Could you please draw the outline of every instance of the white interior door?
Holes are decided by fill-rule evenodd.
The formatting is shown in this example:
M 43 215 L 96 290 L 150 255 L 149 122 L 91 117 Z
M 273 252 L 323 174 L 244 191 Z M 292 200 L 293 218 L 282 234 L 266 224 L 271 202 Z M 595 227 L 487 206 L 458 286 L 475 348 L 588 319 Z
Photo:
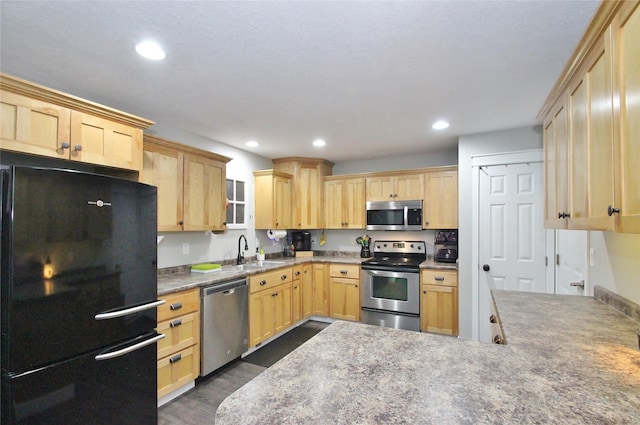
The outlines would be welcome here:
M 492 339 L 488 318 L 491 313 L 491 300 L 490 289 L 502 289 L 533 292 L 548 292 L 545 273 L 546 233 L 543 226 L 544 210 L 543 162 L 503 165 L 482 166 L 479 173 L 479 274 L 478 313 L 480 341 L 488 342 Z
M 588 232 L 579 230 L 556 230 L 556 249 L 555 256 L 552 263 L 555 267 L 555 293 L 559 294 L 574 295 L 588 295 L 591 293 L 588 284 Z

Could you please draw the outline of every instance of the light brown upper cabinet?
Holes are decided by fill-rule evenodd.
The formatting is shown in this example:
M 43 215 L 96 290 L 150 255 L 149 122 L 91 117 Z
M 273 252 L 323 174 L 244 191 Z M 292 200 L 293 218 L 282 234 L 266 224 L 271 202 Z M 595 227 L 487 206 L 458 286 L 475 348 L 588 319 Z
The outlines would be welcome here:
M 255 225 L 256 229 L 287 229 L 292 228 L 292 175 L 274 170 L 262 170 L 260 171 L 254 171 L 255 191 Z
M 226 227 L 226 164 L 231 158 L 186 146 L 150 135 L 144 135 L 144 166 L 140 181 L 158 186 L 158 231 L 223 231 Z
M 376 176 L 366 177 L 366 201 L 384 201 L 407 200 L 422 200 L 424 195 L 424 179 L 423 174 L 419 173 L 393 174 L 389 173 L 376 173 Z
M 153 122 L 19 79 L 5 75 L 0 75 L 1 129 L 1 146 L 4 150 L 68 160 L 135 171 L 140 171 L 142 164 L 142 130 L 153 124 Z
M 597 230 L 640 233 L 640 107 L 636 99 L 640 90 L 640 12 L 639 1 L 607 2 L 602 3 L 539 114 L 544 123 L 545 156 L 547 181 L 546 188 L 546 227 Z
M 325 228 L 330 229 L 364 229 L 366 225 L 365 198 L 365 178 L 343 178 L 339 176 L 325 177 Z
M 423 227 L 426 229 L 458 229 L 458 174 L 457 167 L 428 172 L 424 174 L 425 183 L 425 189 L 423 207 Z
M 316 229 L 324 227 L 324 217 L 323 213 L 324 197 L 324 177 L 332 174 L 333 163 L 323 159 L 290 157 L 290 158 L 273 159 L 274 169 L 281 172 L 287 173 L 292 175 L 293 191 L 292 190 L 293 213 L 293 227 L 299 229 Z

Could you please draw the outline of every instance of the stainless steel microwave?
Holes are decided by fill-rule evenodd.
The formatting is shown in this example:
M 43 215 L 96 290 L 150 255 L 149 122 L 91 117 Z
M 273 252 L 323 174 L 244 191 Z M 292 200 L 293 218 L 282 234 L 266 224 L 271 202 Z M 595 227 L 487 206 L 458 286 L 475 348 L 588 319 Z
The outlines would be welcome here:
M 422 200 L 411 200 L 409 201 L 378 201 L 366 202 L 366 230 L 422 230 Z

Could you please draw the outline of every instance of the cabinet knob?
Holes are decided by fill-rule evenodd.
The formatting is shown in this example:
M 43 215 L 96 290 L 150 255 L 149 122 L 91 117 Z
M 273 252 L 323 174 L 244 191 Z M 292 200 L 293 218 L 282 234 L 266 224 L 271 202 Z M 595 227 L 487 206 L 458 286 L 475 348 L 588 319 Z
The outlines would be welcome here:
M 425 290 L 423 290 L 423 294 L 427 294 L 427 291 Z
M 182 220 L 177 223 L 182 226 L 184 223 Z
M 276 297 L 278 295 L 277 291 L 276 293 L 274 293 L 273 292 L 272 297 Z
M 558 216 L 559 219 L 570 218 L 570 214 L 565 212 L 560 212 L 559 211 Z
M 610 217 L 614 214 L 620 213 L 620 209 L 619 208 L 615 208 L 610 205 L 609 204 L 607 211 L 609 217 L 610 215 Z
M 296 271 L 295 275 L 298 276 L 300 275 L 300 272 L 298 271 Z
M 499 335 L 495 335 L 493 339 L 493 343 L 496 344 L 502 344 L 504 343 L 502 339 Z
M 75 144 L 74 150 L 77 151 L 82 151 L 82 145 L 78 144 L 76 146 Z
M 389 197 L 392 198 L 395 196 L 393 194 L 389 194 Z
M 356 283 L 355 288 L 358 288 L 358 285 Z
M 425 226 L 428 226 L 429 225 L 429 221 L 425 221 Z
M 495 315 L 491 314 L 489 318 L 489 322 L 492 323 L 496 323 L 496 319 Z
M 61 147 L 62 150 L 70 148 L 70 143 L 66 142 L 62 142 L 60 147 Z
M 281 280 L 283 280 L 287 279 L 287 276 L 286 275 L 282 275 L 281 278 Z
M 267 283 L 267 281 L 265 280 L 261 280 L 259 284 L 262 286 L 266 285 Z

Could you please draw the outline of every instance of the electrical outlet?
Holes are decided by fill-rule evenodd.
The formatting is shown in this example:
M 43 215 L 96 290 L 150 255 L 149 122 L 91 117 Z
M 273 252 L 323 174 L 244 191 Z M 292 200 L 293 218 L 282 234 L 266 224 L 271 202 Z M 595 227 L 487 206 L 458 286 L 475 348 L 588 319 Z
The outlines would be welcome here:
M 190 252 L 190 244 L 188 243 L 183 243 L 182 248 L 183 255 L 188 255 Z

